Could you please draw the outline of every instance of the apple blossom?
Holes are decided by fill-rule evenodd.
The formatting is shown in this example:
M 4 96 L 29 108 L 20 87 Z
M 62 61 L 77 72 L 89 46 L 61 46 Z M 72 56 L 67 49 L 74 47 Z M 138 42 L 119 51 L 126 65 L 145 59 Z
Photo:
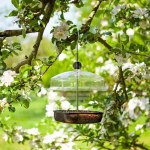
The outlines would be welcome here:
M 4 99 L 0 100 L 0 112 L 2 112 L 4 108 L 8 106 L 9 105 L 6 99 L 7 98 L 2 98 Z
M 54 38 L 55 38 L 60 41 L 63 39 L 64 41 L 66 39 L 69 34 L 69 30 L 68 32 L 69 28 L 69 27 L 66 22 L 62 22 L 60 25 L 60 26 L 55 27 L 53 34 Z
M 46 95 L 47 94 L 47 90 L 43 87 L 42 86 L 40 92 L 37 93 L 37 94 L 40 98 L 42 95 Z
M 139 24 L 142 29 L 146 29 L 150 27 L 150 22 L 147 20 L 143 20 L 139 22 Z
M 142 129 L 143 128 L 143 124 L 137 124 L 135 128 L 136 131 Z
M 14 77 L 16 76 L 16 72 L 11 70 L 7 70 L 7 72 L 6 70 L 0 78 L 0 82 L 1 80 L 0 86 L 1 86 L 5 85 L 6 87 L 10 86 L 13 81 L 14 81 Z
M 38 130 L 38 128 L 30 128 L 32 129 L 25 130 L 25 132 L 31 135 L 39 135 L 40 134 Z
M 19 133 L 16 133 L 14 137 L 13 136 L 13 141 L 16 142 L 22 142 L 23 140 L 23 135 Z
M 114 7 L 112 11 L 112 14 L 115 15 L 122 9 L 126 8 L 125 7 L 124 5 L 118 5 Z
M 131 15 L 135 18 L 139 18 L 148 17 L 148 10 L 147 9 L 137 8 L 137 9 L 133 11 L 133 15 Z

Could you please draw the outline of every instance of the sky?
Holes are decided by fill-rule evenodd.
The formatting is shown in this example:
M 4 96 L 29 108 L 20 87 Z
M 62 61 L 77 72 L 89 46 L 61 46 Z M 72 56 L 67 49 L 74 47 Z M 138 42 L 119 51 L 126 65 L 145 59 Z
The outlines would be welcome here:
M 1 1 L 0 4 L 0 31 L 6 30 L 7 29 L 16 29 L 17 27 L 18 26 L 14 24 L 14 18 L 9 18 L 5 16 L 9 16 L 8 15 L 14 8 L 10 1 L 12 0 L 3 0 L 5 1 L 1 0 L 0 1 Z

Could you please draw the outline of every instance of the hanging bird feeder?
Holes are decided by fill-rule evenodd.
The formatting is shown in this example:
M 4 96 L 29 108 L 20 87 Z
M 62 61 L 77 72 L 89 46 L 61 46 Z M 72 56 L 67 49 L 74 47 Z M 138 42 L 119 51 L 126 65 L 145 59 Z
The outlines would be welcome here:
M 79 101 L 82 101 L 83 103 L 83 100 L 88 98 L 91 94 L 92 93 L 96 91 L 99 92 L 103 92 L 107 90 L 107 87 L 105 83 L 103 78 L 93 73 L 80 70 L 82 66 L 80 62 L 78 60 L 78 48 L 77 46 L 76 61 L 73 65 L 74 71 L 70 71 L 59 74 L 51 78 L 51 81 L 50 86 L 51 84 L 50 90 L 54 90 L 53 91 L 58 93 L 59 95 L 64 97 L 68 100 L 76 100 L 76 110 L 54 110 L 54 117 L 56 121 L 67 123 L 78 124 L 95 123 L 100 122 L 102 118 L 103 112 L 93 111 L 83 110 L 79 110 Z

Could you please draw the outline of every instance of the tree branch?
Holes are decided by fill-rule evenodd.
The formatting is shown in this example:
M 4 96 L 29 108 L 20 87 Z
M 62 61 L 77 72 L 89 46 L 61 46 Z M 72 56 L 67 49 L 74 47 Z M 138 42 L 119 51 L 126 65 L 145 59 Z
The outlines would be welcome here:
M 0 37 L 9 37 L 22 35 L 23 29 L 20 29 L 16 30 L 6 30 L 2 32 L 0 32 Z M 26 34 L 31 33 L 33 33 L 38 32 L 31 29 L 28 29 L 26 32 Z
M 127 94 L 125 81 L 122 69 L 122 66 L 119 66 L 119 71 L 120 81 L 122 84 L 123 91 L 125 96 L 126 101 L 128 101 L 128 95 Z
M 20 67 L 26 64 L 27 64 L 31 65 L 32 59 L 36 57 L 40 44 L 41 41 L 43 36 L 43 31 L 44 33 L 45 28 L 48 23 L 52 13 L 55 1 L 56 0 L 52 0 L 48 2 L 46 6 L 45 14 L 42 21 L 43 21 L 45 25 L 46 26 L 42 28 L 38 33 L 38 35 L 35 43 L 33 47 L 33 49 L 31 53 L 27 59 L 25 60 L 24 60 L 17 65 L 14 69 L 16 72 L 19 72 Z
M 90 14 L 87 20 L 83 25 L 82 23 L 82 26 L 79 32 L 81 34 L 85 34 L 88 30 L 89 32 L 90 26 L 90 25 L 99 7 L 103 0 L 98 0 L 97 3 Z M 77 40 L 78 36 L 78 35 L 77 31 L 76 33 L 67 38 L 65 41 L 70 42 L 74 41 L 72 40 Z
M 126 101 L 128 101 L 128 97 L 127 93 L 126 88 L 125 80 L 123 75 L 122 66 L 120 66 L 118 67 L 119 71 L 118 80 L 116 81 L 115 86 L 113 92 L 114 97 L 116 102 L 117 107 L 121 107 L 123 103 L 118 100 L 118 96 L 117 91 L 118 85 L 121 83 L 123 91 Z
M 111 51 L 112 47 L 111 45 L 110 45 L 104 40 L 100 37 L 99 38 L 98 36 L 97 41 L 104 45 L 107 49 Z

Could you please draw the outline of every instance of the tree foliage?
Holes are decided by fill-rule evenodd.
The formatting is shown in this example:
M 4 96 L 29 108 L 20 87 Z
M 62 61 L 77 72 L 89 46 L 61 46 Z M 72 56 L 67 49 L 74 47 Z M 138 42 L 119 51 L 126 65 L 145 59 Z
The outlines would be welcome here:
M 6 106 L 10 112 L 15 112 L 15 104 L 18 103 L 28 109 L 30 102 L 30 96 L 32 92 L 36 93 L 40 96 L 47 93 L 49 94 L 46 117 L 41 121 L 42 127 L 51 126 L 49 133 L 40 133 L 38 129 L 34 128 L 26 130 L 20 127 L 9 127 L 8 123 L 2 118 L 0 124 L 5 132 L 5 137 L 6 141 L 22 143 L 29 141 L 33 149 L 65 149 L 67 145 L 71 149 L 77 149 L 73 142 L 80 140 L 84 142 L 90 143 L 91 147 L 98 149 L 149 149 L 148 146 L 142 144 L 139 140 L 140 135 L 150 127 L 150 106 L 149 102 L 150 92 L 150 40 L 150 3 L 146 0 L 137 1 L 133 0 L 93 0 L 38 0 L 12 0 L 11 2 L 15 8 L 7 17 L 16 17 L 15 22 L 18 26 L 18 30 L 7 30 L 0 33 L 0 98 L 0 112 L 2 113 Z M 53 72 L 51 66 L 59 59 L 60 55 L 66 51 L 74 52 L 76 48 L 77 42 L 79 43 L 82 57 L 80 58 L 88 65 L 84 67 L 104 77 L 109 87 L 108 92 L 104 95 L 96 95 L 86 102 L 89 102 L 82 107 L 87 108 L 98 110 L 103 107 L 104 111 L 103 119 L 101 123 L 92 125 L 63 125 L 53 121 L 50 110 L 56 106 L 60 108 L 65 105 L 73 109 L 73 104 L 65 99 L 63 102 L 59 101 L 61 98 L 53 93 L 48 91 L 42 86 L 43 80 L 47 72 Z M 15 36 L 21 36 L 25 39 L 29 33 L 38 33 L 31 52 L 20 62 L 16 66 L 8 67 L 6 61 L 8 57 L 16 55 L 23 50 L 20 42 L 7 42 L 7 38 Z M 43 37 L 44 32 L 48 23 L 51 23 L 51 18 L 55 18 L 59 24 L 48 31 L 52 35 L 50 40 L 55 48 L 56 52 L 42 58 L 38 56 L 39 47 Z M 77 14 L 77 19 L 67 20 L 66 13 L 73 10 L 72 14 Z M 136 122 L 139 118 L 143 118 L 142 123 L 137 125 L 132 129 Z M 55 102 L 50 98 L 54 96 L 57 98 Z M 71 59 L 72 55 L 67 57 Z M 90 62 L 95 62 L 94 64 Z

